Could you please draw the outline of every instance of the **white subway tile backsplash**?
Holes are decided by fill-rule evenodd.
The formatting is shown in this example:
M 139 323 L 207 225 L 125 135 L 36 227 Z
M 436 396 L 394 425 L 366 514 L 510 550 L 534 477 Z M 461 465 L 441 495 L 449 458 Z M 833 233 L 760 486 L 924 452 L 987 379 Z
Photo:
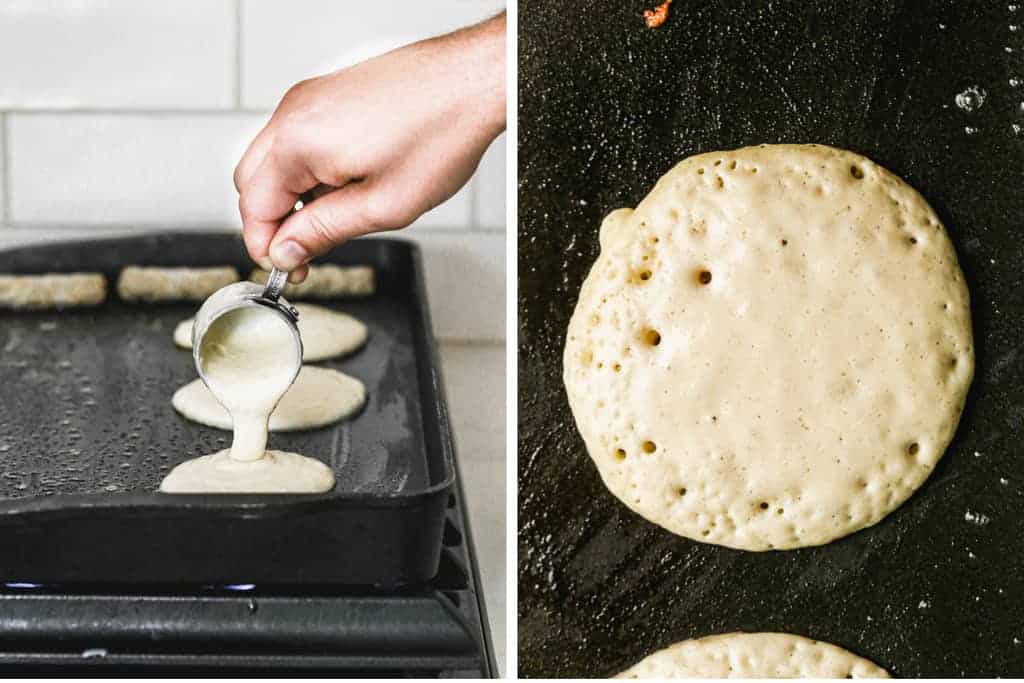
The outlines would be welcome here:
M 187 226 L 204 225 L 240 225 L 232 177 L 233 169 L 250 139 L 264 123 L 264 116 L 241 114 L 170 114 L 161 116 L 130 114 L 9 114 L 8 119 L 10 222 L 128 225 L 138 223 Z
M 237 196 L 232 180 L 233 170 L 249 141 L 265 122 L 265 116 L 250 114 L 22 114 L 9 115 L 12 200 L 10 222 L 114 224 L 147 223 L 193 225 L 238 225 Z M 446 202 L 420 218 L 415 224 L 422 228 L 465 229 L 471 225 L 471 202 L 468 185 Z
M 296 0 L 289 2 L 261 0 L 241 0 L 242 103 L 249 108 L 272 108 L 288 87 L 299 80 L 347 66 L 410 42 L 448 32 L 491 16 L 505 7 L 505 0 L 378 0 L 374 2 L 359 2 L 327 0 Z
M 448 341 L 478 340 L 485 341 L 501 341 L 505 339 L 505 236 L 496 233 L 427 231 L 411 228 L 382 235 L 411 240 L 419 244 L 423 254 L 427 290 L 435 335 L 440 339 Z
M 474 218 L 474 226 L 491 230 L 504 230 L 506 222 L 506 134 L 501 134 L 486 152 L 474 177 L 476 214 Z
M 294 81 L 348 65 L 400 45 L 467 25 L 502 10 L 506 0 L 383 0 L 373 4 L 326 0 L 175 0 L 0 0 L 0 221 L 0 249 L 51 241 L 125 235 L 150 230 L 181 228 L 235 230 L 240 225 L 231 174 L 247 143 L 265 122 L 273 105 Z M 505 190 L 506 139 L 503 135 L 486 153 L 474 178 L 451 199 L 420 218 L 411 228 L 390 234 L 418 242 L 423 250 L 435 331 L 441 340 L 500 342 L 505 339 L 505 237 Z
M 420 217 L 411 227 L 427 229 L 465 229 L 471 227 L 472 215 L 471 182 L 467 184 L 448 200 Z
M 6 198 L 6 186 L 7 182 L 6 167 L 6 151 L 5 147 L 6 129 L 6 122 L 4 114 L 0 111 L 0 225 L 7 219 L 6 213 L 7 209 Z
M 0 0 L 0 109 L 41 109 L 120 108 L 143 109 L 226 108 L 233 105 L 236 69 L 235 10 L 234 0 L 95 0 Z

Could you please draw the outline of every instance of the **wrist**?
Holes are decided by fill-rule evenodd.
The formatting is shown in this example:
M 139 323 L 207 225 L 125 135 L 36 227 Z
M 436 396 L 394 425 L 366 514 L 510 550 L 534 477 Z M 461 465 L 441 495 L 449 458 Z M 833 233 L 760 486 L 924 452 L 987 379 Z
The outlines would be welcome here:
M 450 56 L 450 60 L 446 60 L 448 72 L 446 77 L 454 86 L 450 92 L 456 101 L 460 116 L 490 142 L 506 128 L 506 22 L 504 13 L 483 22 L 440 38 L 444 49 Z
M 482 69 L 480 80 L 480 100 L 484 123 L 495 138 L 506 128 L 506 13 L 501 14 L 478 25 L 481 32 L 479 50 L 479 58 Z

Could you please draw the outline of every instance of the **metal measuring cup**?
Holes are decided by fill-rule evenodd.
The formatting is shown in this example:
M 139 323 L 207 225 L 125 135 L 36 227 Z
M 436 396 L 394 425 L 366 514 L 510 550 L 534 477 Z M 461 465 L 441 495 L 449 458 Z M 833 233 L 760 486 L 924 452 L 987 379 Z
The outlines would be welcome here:
M 205 301 L 195 316 L 192 332 L 192 342 L 193 358 L 198 374 L 205 384 L 209 385 L 200 360 L 203 339 L 210 327 L 218 318 L 231 311 L 246 307 L 258 306 L 270 311 L 280 317 L 287 325 L 295 342 L 294 347 L 297 355 L 295 366 L 296 370 L 289 384 L 293 383 L 302 365 L 303 347 L 297 324 L 299 312 L 282 297 L 281 293 L 287 281 L 287 273 L 274 268 L 271 272 L 265 285 L 247 281 L 230 284 L 218 290 Z

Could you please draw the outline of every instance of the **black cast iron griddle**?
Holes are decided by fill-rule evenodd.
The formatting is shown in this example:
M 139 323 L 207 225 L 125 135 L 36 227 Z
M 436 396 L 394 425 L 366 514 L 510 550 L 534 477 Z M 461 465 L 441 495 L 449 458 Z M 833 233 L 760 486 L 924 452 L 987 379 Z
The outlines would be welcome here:
M 457 477 L 448 497 L 439 570 L 429 582 L 384 591 L 361 586 L 269 586 L 263 585 L 197 586 L 181 582 L 160 586 L 89 585 L 69 586 L 6 585 L 0 588 L 0 675 L 53 674 L 138 675 L 288 675 L 346 677 L 485 678 L 497 673 L 461 477 Z
M 175 389 L 197 377 L 190 353 L 173 345 L 172 332 L 178 322 L 194 314 L 198 304 L 130 305 L 118 301 L 112 284 L 123 265 L 236 265 L 245 277 L 252 268 L 238 235 L 185 233 L 29 247 L 0 252 L 0 272 L 26 273 L 100 270 L 107 274 L 112 288 L 107 302 L 98 308 L 34 313 L 0 312 L 0 381 L 5 389 L 0 409 L 0 581 L 49 583 L 346 584 L 389 586 L 425 581 L 437 573 L 448 492 L 454 478 L 451 438 L 427 307 L 418 250 L 408 243 L 391 240 L 356 240 L 328 255 L 323 262 L 374 266 L 379 287 L 373 297 L 324 303 L 358 317 L 370 328 L 367 346 L 346 358 L 322 363 L 363 380 L 368 392 L 367 406 L 352 419 L 313 431 L 270 435 L 270 446 L 316 457 L 333 467 L 338 485 L 324 495 L 166 495 L 155 492 L 167 471 L 184 460 L 228 447 L 231 434 L 184 420 L 169 402 Z
M 1024 676 L 1024 445 L 1024 276 L 1024 5 L 946 0 L 843 2 L 673 1 L 668 22 L 659 30 L 647 30 L 640 15 L 656 1 L 586 0 L 568 5 L 550 0 L 522 0 L 519 13 L 519 341 L 519 663 L 523 676 L 605 676 L 620 671 L 645 656 L 678 640 L 734 630 L 792 632 L 835 643 L 873 660 L 899 676 Z M 616 207 L 635 206 L 663 173 L 688 155 L 761 143 L 826 143 L 862 153 L 904 178 L 934 206 L 950 233 L 971 291 L 977 372 L 957 435 L 929 480 L 908 502 L 876 526 L 826 546 L 786 552 L 746 553 L 680 539 L 631 513 L 605 490 L 576 432 L 560 380 L 564 333 L 582 281 L 598 252 L 597 233 L 601 218 Z M 987 95 L 972 112 L 957 106 L 955 96 L 975 85 Z

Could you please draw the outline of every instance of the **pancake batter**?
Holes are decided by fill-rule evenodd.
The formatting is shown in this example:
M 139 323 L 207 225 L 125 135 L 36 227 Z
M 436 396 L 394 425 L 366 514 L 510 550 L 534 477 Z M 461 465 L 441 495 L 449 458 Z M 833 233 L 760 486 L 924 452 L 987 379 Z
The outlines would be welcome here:
M 680 642 L 652 654 L 620 674 L 615 678 L 833 678 L 889 678 L 888 672 L 873 663 L 836 646 L 795 635 L 780 633 L 749 633 L 735 632 Z
M 356 379 L 333 369 L 304 365 L 295 381 L 277 404 L 269 419 L 269 431 L 277 432 L 313 429 L 337 422 L 358 412 L 366 402 L 366 392 L 363 383 Z M 174 408 L 187 419 L 213 427 L 228 430 L 232 430 L 232 417 L 201 379 L 197 379 L 175 391 L 172 401 Z
M 927 478 L 954 434 L 973 374 L 974 356 L 968 291 L 949 237 L 930 205 L 901 179 L 858 154 L 819 145 L 770 145 L 689 157 L 667 173 L 635 209 L 618 209 L 607 216 L 600 231 L 600 255 L 583 285 L 567 334 L 563 370 L 569 403 L 586 447 L 609 491 L 638 514 L 672 532 L 698 541 L 757 551 L 820 545 L 874 524 L 899 507 Z
M 323 463 L 300 455 L 266 450 L 269 416 L 295 377 L 299 361 L 295 341 L 287 324 L 274 312 L 253 305 L 229 311 L 215 320 L 208 329 L 200 348 L 199 362 L 213 394 L 232 416 L 233 440 L 229 450 L 183 463 L 170 472 L 161 485 L 161 491 L 182 493 L 215 492 L 263 493 L 276 492 L 321 492 L 329 490 L 334 484 L 333 472 Z
M 312 304 L 301 303 L 294 305 L 299 314 L 297 325 L 303 342 L 303 361 L 312 362 L 330 359 L 346 355 L 362 347 L 367 340 L 368 332 L 366 325 L 350 315 Z M 194 318 L 189 318 L 176 325 L 173 337 L 175 344 L 183 348 L 191 349 Z

